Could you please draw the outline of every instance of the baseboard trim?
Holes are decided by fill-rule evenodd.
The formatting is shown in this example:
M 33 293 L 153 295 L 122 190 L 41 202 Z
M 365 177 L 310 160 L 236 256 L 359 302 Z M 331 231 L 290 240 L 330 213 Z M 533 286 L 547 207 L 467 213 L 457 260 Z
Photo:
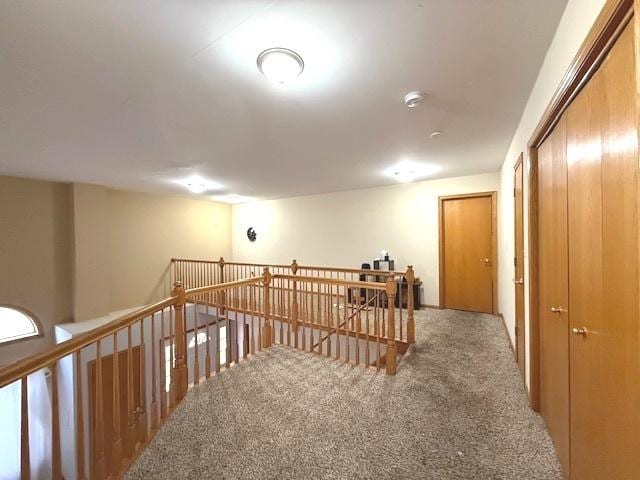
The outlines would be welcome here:
M 421 304 L 421 308 L 436 309 L 441 309 L 443 308 L 438 305 L 435 305 Z
M 505 321 L 504 316 L 502 313 L 497 313 L 496 316 L 500 318 L 502 322 L 503 327 L 508 339 L 509 346 L 515 359 L 517 360 L 515 347 L 512 342 L 511 337 L 509 332 Z

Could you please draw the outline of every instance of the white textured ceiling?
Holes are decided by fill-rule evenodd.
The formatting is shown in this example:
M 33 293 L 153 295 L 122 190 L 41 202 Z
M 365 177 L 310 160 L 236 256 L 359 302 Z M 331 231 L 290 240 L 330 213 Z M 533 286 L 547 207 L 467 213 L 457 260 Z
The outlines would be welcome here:
M 66 181 L 87 182 L 134 190 L 183 193 L 172 181 L 197 174 L 224 184 L 223 191 L 260 198 L 274 198 L 391 184 L 380 172 L 402 159 L 440 165 L 439 178 L 498 170 L 567 0 L 318 0 L 314 1 L 44 0 L 0 1 L 0 174 Z M 284 87 L 272 85 L 259 73 L 254 62 L 260 50 L 280 45 L 297 51 L 305 59 L 305 70 L 295 83 Z M 421 107 L 408 110 L 402 103 L 403 95 L 415 89 L 429 93 Z M 436 139 L 429 138 L 434 129 L 444 133 Z

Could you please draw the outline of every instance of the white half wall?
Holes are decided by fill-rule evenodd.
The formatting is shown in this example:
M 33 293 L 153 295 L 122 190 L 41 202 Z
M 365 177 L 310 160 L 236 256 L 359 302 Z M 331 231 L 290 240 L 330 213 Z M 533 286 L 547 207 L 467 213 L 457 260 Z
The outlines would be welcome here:
M 501 169 L 501 192 L 512 192 L 514 184 L 513 168 L 520 154 L 524 152 L 525 166 L 524 207 L 525 216 L 525 340 L 527 351 L 526 382 L 529 387 L 529 334 L 528 287 L 529 283 L 528 260 L 528 186 L 526 177 L 530 168 L 527 148 L 527 144 L 545 109 L 550 102 L 565 73 L 605 3 L 605 0 L 569 0 L 539 73 Z M 513 343 L 515 336 L 515 295 L 513 285 L 511 281 L 514 275 L 513 265 L 514 249 L 514 204 L 512 195 L 504 194 L 499 201 L 499 283 L 500 287 L 499 298 L 500 310 L 503 314 L 508 331 Z
M 290 264 L 295 257 L 300 264 L 337 266 L 357 268 L 364 262 L 372 263 L 382 249 L 388 250 L 395 261 L 395 270 L 404 270 L 409 263 L 414 266 L 416 274 L 424 282 L 422 304 L 437 305 L 439 301 L 438 212 L 438 196 L 490 191 L 499 191 L 501 174 L 496 173 L 435 180 L 383 187 L 258 202 L 236 205 L 232 209 L 232 248 L 234 261 L 245 262 Z M 247 239 L 246 232 L 249 227 L 256 228 L 257 240 L 252 243 Z

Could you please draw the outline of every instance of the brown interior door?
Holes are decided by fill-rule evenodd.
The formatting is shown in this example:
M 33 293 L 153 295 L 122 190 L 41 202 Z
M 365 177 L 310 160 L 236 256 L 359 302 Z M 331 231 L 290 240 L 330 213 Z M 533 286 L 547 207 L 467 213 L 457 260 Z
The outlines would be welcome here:
M 523 163 L 521 157 L 516 166 L 514 173 L 514 205 L 515 247 L 514 266 L 515 274 L 514 278 L 515 296 L 515 321 L 516 355 L 517 361 L 523 380 L 525 377 L 525 361 L 526 356 L 524 330 L 524 233 L 523 210 Z
M 103 425 L 105 461 L 107 475 L 113 471 L 112 450 L 114 441 L 113 418 L 113 356 L 109 355 L 102 358 L 102 385 Z M 129 425 L 128 393 L 127 380 L 128 357 L 127 350 L 119 352 L 118 360 L 119 380 L 119 402 L 120 408 L 119 423 L 123 447 L 136 444 L 136 438 L 127 442 L 125 437 L 132 431 L 137 433 L 137 417 L 133 411 L 131 417 L 134 422 L 134 428 L 130 430 Z M 90 439 L 90 458 L 91 472 L 94 472 L 95 456 L 94 446 L 96 443 L 95 439 L 96 405 L 96 368 L 95 361 L 89 363 L 89 417 Z M 140 405 L 140 382 L 141 348 L 137 346 L 132 348 L 133 377 L 133 407 Z M 128 451 L 128 456 L 133 455 L 133 451 Z
M 539 222 L 538 239 L 539 257 L 540 381 L 540 412 L 544 419 L 556 449 L 557 455 L 565 473 L 569 472 L 570 467 L 569 408 L 569 304 L 567 214 L 566 119 L 563 117 L 538 151 L 538 168 Z
M 441 199 L 442 257 L 443 277 L 443 307 L 454 309 L 478 312 L 493 313 L 493 226 L 493 197 L 489 194 L 484 196 L 479 196 Z
M 638 251 L 637 184 L 638 158 L 633 26 L 632 21 L 614 46 L 600 68 L 567 110 L 567 145 L 569 222 L 570 348 L 571 477 L 580 480 L 640 478 L 639 376 Z

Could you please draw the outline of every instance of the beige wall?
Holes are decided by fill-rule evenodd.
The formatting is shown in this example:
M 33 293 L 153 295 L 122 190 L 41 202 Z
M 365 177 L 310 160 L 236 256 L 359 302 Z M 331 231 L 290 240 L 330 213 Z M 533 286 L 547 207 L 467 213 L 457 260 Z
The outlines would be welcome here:
M 74 318 L 78 321 L 102 316 L 109 312 L 109 270 L 111 266 L 108 236 L 110 214 L 108 190 L 99 186 L 80 184 L 71 185 L 73 203 L 72 208 L 72 253 Z
M 500 181 L 499 173 L 480 175 L 428 181 L 383 187 L 252 203 L 234 206 L 232 217 L 233 260 L 238 261 L 282 263 L 290 263 L 294 257 L 301 263 L 359 268 L 361 262 L 371 262 L 383 248 L 389 250 L 396 263 L 396 270 L 405 269 L 407 264 L 414 264 L 416 273 L 424 282 L 423 304 L 438 305 L 438 196 L 498 190 Z M 245 230 L 254 226 L 258 236 L 254 243 L 248 241 Z
M 231 207 L 225 204 L 183 197 L 147 194 L 117 190 L 92 185 L 55 183 L 0 176 L 0 304 L 18 305 L 33 312 L 43 324 L 46 338 L 0 347 L 0 365 L 53 343 L 53 326 L 58 323 L 85 320 L 105 315 L 113 311 L 147 304 L 168 296 L 170 289 L 168 273 L 171 257 L 214 258 L 231 256 L 230 224 L 231 220 Z
M 569 0 L 566 8 L 546 56 L 527 104 L 524 110 L 501 170 L 501 191 L 510 192 L 513 188 L 513 167 L 520 153 L 525 153 L 525 176 L 528 171 L 528 160 L 527 143 L 565 73 L 605 2 L 605 0 Z M 500 263 L 499 277 L 500 281 L 500 310 L 504 316 L 506 325 L 513 343 L 515 336 L 515 297 L 512 281 L 513 276 L 514 238 L 513 198 L 504 194 L 500 203 L 499 227 Z M 525 290 L 526 300 L 525 340 L 528 350 L 529 334 L 528 307 L 528 247 L 525 241 Z M 525 239 L 527 239 L 528 207 L 527 201 L 528 187 L 525 180 Z M 529 383 L 529 364 L 527 360 L 527 386 Z
M 225 204 L 204 200 L 195 200 L 189 198 L 155 195 L 116 190 L 110 190 L 109 195 L 110 221 L 109 248 L 111 257 L 109 287 L 111 296 L 109 305 L 111 311 L 149 303 L 165 297 L 170 293 L 168 270 L 170 257 L 213 259 L 231 256 L 230 224 L 231 220 L 231 207 Z
M 72 318 L 70 252 L 70 186 L 64 184 L 20 179 L 0 176 L 0 303 L 21 306 L 33 312 L 43 325 L 45 338 L 0 347 L 0 364 L 11 361 L 27 348 L 32 353 L 53 342 L 53 324 L 68 321 Z

